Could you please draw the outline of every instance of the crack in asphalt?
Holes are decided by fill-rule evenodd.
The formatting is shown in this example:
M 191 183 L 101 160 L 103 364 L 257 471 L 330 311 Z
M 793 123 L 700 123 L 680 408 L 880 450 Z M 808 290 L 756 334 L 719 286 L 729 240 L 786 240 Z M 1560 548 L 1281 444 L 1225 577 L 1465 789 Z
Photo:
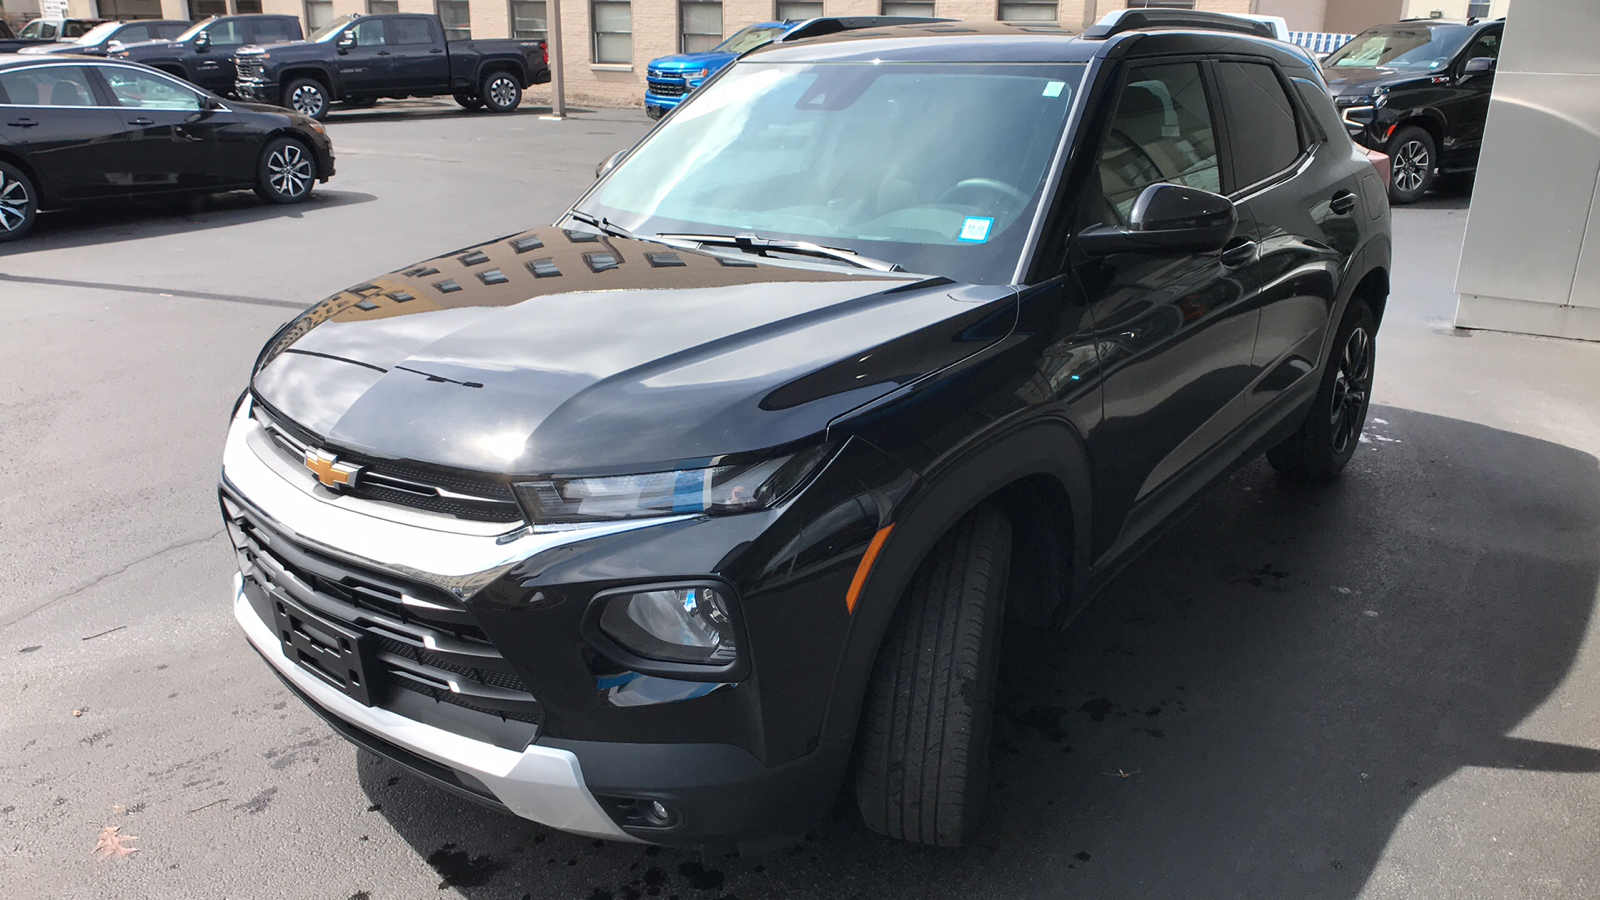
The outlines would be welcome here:
M 212 540 L 224 534 L 226 529 L 224 528 L 204 536 L 170 544 L 129 562 L 114 570 L 102 574 L 86 582 L 0 623 L 0 629 L 7 628 L 29 617 L 38 612 L 77 595 L 94 587 L 109 579 L 124 573 L 133 567 L 171 552 Z
M 250 305 L 278 307 L 299 310 L 305 309 L 307 305 L 302 302 L 189 290 L 73 280 L 30 276 L 23 276 L 0 273 L 0 281 L 7 282 L 83 288 L 122 292 L 239 303 Z

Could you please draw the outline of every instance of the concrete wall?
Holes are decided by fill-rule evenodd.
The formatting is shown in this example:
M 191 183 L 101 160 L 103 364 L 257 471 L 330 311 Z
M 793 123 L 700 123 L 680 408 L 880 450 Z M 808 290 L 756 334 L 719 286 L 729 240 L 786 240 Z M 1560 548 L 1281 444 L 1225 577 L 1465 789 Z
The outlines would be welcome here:
M 1402 0 L 1328 0 L 1323 31 L 1338 33 L 1358 33 L 1377 24 L 1396 21 L 1402 17 Z
M 1291 31 L 1321 32 L 1327 30 L 1324 26 L 1325 21 L 1327 0 L 1258 0 L 1255 11 L 1260 14 L 1279 16 L 1285 19 Z
M 1540 0 L 1520 3 L 1507 23 L 1458 275 L 1457 326 L 1600 340 L 1600 55 L 1593 51 L 1593 37 L 1600 33 L 1600 5 L 1592 0 Z

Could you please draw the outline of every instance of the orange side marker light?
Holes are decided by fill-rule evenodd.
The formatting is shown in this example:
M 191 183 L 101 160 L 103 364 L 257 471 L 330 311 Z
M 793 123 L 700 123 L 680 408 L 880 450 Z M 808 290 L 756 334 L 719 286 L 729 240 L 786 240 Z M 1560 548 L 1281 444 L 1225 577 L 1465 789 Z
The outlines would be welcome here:
M 847 593 L 846 600 L 848 613 L 853 614 L 860 593 L 877 557 L 894 526 L 891 524 L 877 530 L 859 564 Z

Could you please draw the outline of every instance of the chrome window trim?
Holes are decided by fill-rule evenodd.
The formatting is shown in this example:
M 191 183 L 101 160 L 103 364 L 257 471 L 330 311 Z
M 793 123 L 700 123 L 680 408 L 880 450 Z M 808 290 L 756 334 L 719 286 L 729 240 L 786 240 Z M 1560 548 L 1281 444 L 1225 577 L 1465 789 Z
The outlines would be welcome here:
M 1062 65 L 1084 65 L 1083 77 L 1075 88 L 1076 93 L 1058 141 L 1058 146 L 1047 171 L 1045 182 L 1042 186 L 1031 225 L 1019 253 L 1011 281 L 1012 285 L 1021 285 L 1033 264 L 1035 254 L 1062 179 L 1065 177 L 1064 166 L 1070 156 L 1080 124 L 1084 116 L 1088 94 L 1107 62 L 1097 55 L 1085 63 L 1071 62 Z
M 117 69 L 133 71 L 166 80 L 198 97 L 206 96 L 207 92 L 191 84 L 152 67 L 119 60 L 84 59 L 80 60 L 52 60 L 0 68 L 0 72 L 19 71 L 58 67 L 77 67 L 87 69 Z M 102 104 L 98 102 L 90 106 L 65 106 L 61 105 L 0 103 L 0 108 L 39 109 L 72 109 L 77 110 L 92 109 L 115 110 L 145 108 Z M 221 105 L 210 112 L 234 112 L 223 100 Z

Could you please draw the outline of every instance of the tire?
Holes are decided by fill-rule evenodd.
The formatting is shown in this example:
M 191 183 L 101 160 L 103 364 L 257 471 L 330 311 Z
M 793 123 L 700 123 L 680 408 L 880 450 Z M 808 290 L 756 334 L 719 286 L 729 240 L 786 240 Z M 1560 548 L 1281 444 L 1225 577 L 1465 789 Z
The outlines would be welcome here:
M 478 95 L 487 110 L 496 113 L 507 113 L 517 109 L 520 104 L 523 90 L 519 80 L 513 73 L 502 70 L 486 74 L 481 83 Z
M 1421 199 L 1433 185 L 1438 162 L 1436 145 L 1431 135 L 1425 129 L 1415 126 L 1408 126 L 1398 130 L 1385 148 L 1391 159 L 1391 181 L 1389 196 L 1391 203 L 1397 205 L 1413 203 Z
M 327 114 L 330 106 L 330 100 L 327 89 L 320 81 L 309 78 L 301 78 L 292 82 L 284 92 L 283 98 L 285 107 L 319 121 L 323 120 Z
M 1294 435 L 1267 452 L 1268 462 L 1282 475 L 1299 481 L 1328 482 L 1338 477 L 1356 451 L 1369 407 L 1375 359 L 1375 322 L 1370 306 L 1353 298 L 1334 340 L 1332 354 L 1312 406 L 1305 421 Z
M 259 163 L 255 192 L 265 201 L 281 204 L 298 203 L 309 198 L 317 176 L 317 161 L 309 147 L 297 140 L 285 137 L 271 139 L 263 150 Z
M 39 206 L 39 197 L 37 189 L 29 177 L 17 168 L 7 163 L 0 162 L 0 243 L 16 240 L 26 235 L 35 222 Z
M 476 111 L 482 109 L 484 102 L 479 96 L 469 94 L 462 92 L 454 93 L 454 100 L 464 109 L 470 111 Z
M 997 508 L 981 507 L 965 516 L 934 548 L 915 575 L 890 624 L 865 699 L 855 780 L 858 806 L 867 828 L 891 838 L 944 847 L 960 846 L 975 835 L 988 793 L 989 745 L 1011 543 L 1011 523 Z

